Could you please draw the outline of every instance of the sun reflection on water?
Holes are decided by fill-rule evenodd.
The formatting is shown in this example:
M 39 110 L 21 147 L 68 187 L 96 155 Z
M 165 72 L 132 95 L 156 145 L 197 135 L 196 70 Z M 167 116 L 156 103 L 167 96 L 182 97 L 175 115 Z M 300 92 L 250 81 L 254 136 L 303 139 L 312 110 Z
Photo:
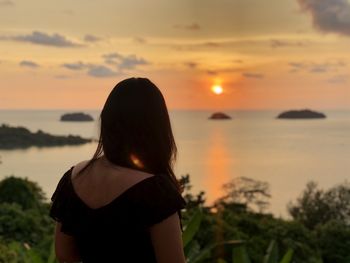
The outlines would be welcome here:
M 227 148 L 228 147 L 223 130 L 223 127 L 218 126 L 213 129 L 208 142 L 209 144 L 208 151 L 205 157 L 209 176 L 205 177 L 204 187 L 207 193 L 207 200 L 208 204 L 212 204 L 217 198 L 222 197 L 223 193 L 222 189 L 222 185 L 230 180 L 230 175 L 233 172 L 228 168 L 233 166 L 229 163 L 231 158 L 230 153 Z

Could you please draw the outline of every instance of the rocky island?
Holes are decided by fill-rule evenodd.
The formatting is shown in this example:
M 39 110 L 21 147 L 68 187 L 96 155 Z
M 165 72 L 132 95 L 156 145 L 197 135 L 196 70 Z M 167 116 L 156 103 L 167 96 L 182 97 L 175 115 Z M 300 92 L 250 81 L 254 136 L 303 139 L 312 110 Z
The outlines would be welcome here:
M 92 142 L 92 139 L 84 138 L 78 136 L 72 135 L 64 136 L 52 135 L 39 130 L 35 133 L 33 133 L 26 128 L 22 127 L 11 127 L 3 123 L 0 127 L 0 149 L 22 149 L 27 148 L 33 146 L 41 147 L 54 146 L 75 145 L 79 145 L 87 143 Z
M 304 110 L 295 110 L 287 111 L 282 113 L 277 116 L 278 119 L 321 119 L 326 118 L 326 115 L 322 113 L 306 109 Z
M 82 112 L 79 112 L 75 113 L 68 113 L 61 116 L 60 121 L 92 121 L 94 120 L 92 116 L 88 114 L 86 114 Z
M 224 113 L 220 112 L 216 112 L 212 114 L 209 118 L 209 119 L 218 120 L 227 120 L 232 118 L 228 115 Z

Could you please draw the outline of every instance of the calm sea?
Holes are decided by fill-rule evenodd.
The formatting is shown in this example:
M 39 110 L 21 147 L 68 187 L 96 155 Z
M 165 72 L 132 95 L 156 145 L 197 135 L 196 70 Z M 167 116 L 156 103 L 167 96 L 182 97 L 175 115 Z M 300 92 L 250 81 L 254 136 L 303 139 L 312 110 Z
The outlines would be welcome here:
M 178 161 L 175 168 L 177 175 L 190 174 L 194 193 L 204 189 L 209 204 L 219 197 L 223 195 L 222 184 L 240 176 L 261 180 L 269 183 L 272 196 L 271 203 L 269 210 L 278 216 L 287 216 L 286 204 L 299 196 L 308 181 L 313 180 L 319 183 L 320 187 L 329 187 L 343 182 L 350 177 L 350 111 L 324 111 L 329 118 L 322 120 L 278 120 L 274 118 L 280 111 L 224 111 L 235 118 L 229 121 L 212 121 L 207 119 L 212 111 L 188 111 L 176 110 L 170 112 L 174 132 L 179 152 Z M 88 159 L 93 155 L 97 143 L 91 143 L 81 146 L 70 146 L 46 148 L 33 147 L 23 150 L 0 150 L 0 154 L 2 162 L 0 166 L 0 179 L 10 175 L 25 177 L 38 182 L 49 198 L 62 174 L 79 161 Z M 98 137 L 98 121 L 87 123 L 71 123 L 58 121 L 62 113 L 71 112 L 66 110 L 0 110 L 0 123 L 26 127 L 35 133 L 39 129 L 49 133 L 62 135 L 73 134 L 89 137 Z M 86 112 L 98 119 L 99 111 L 86 110 Z

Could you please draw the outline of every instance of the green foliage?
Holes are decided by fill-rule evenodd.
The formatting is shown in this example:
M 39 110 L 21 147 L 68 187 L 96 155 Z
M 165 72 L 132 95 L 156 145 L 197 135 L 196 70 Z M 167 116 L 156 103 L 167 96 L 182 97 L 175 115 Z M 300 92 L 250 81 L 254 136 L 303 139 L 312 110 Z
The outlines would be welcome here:
M 260 181 L 245 177 L 238 177 L 223 185 L 223 188 L 226 193 L 223 197 L 218 200 L 221 203 L 229 204 L 243 207 L 252 211 L 257 211 L 261 213 L 268 207 L 270 197 L 271 197 L 268 183 Z
M 201 210 L 198 209 L 186 225 L 182 236 L 183 242 L 184 247 L 186 247 L 193 238 L 194 236 L 197 232 L 200 226 L 202 219 L 203 215 L 201 211 Z
M 230 194 L 222 198 L 211 207 L 205 205 L 204 191 L 197 195 L 190 193 L 190 183 L 188 175 L 183 178 L 182 184 L 185 190 L 185 198 L 188 204 L 183 215 L 184 230 L 183 235 L 184 250 L 188 263 L 289 263 L 293 262 L 314 263 L 350 263 L 350 257 L 350 214 L 349 209 L 350 197 L 349 184 L 334 187 L 327 191 L 318 189 L 316 185 L 310 184 L 296 203 L 289 206 L 291 213 L 295 220 L 284 220 L 262 212 L 268 201 L 269 195 L 267 185 L 262 182 L 255 182 L 250 179 L 228 187 Z M 49 208 L 41 189 L 34 183 L 28 180 L 14 177 L 8 177 L 0 181 L 0 262 L 13 263 L 29 262 L 34 263 L 55 263 L 55 257 L 53 243 L 53 221 L 48 217 Z M 283 258 L 278 252 L 284 252 Z
M 289 248 L 286 253 L 282 259 L 280 263 L 288 263 L 292 262 L 293 254 L 294 253 L 293 249 Z
M 240 245 L 235 248 L 233 248 L 232 258 L 232 262 L 235 263 L 249 263 L 251 262 L 245 247 L 244 245 Z
M 182 187 L 184 191 L 184 198 L 186 201 L 187 205 L 187 209 L 195 209 L 199 207 L 203 207 L 203 206 L 205 202 L 205 194 L 202 190 L 199 194 L 195 195 L 192 195 L 194 194 L 190 192 L 192 187 L 192 186 L 190 183 L 190 178 L 188 174 L 187 174 L 183 176 L 182 175 L 179 181 L 180 185 L 182 185 Z
M 324 263 L 350 263 L 350 226 L 341 221 L 334 220 L 330 221 L 323 225 L 319 225 L 316 230 L 318 245 L 320 249 Z
M 4 179 L 0 182 L 0 250 L 8 251 L 0 254 L 0 262 L 5 257 L 4 262 L 22 262 L 41 263 L 45 259 L 49 257 L 50 250 L 53 240 L 53 230 L 54 226 L 53 221 L 48 217 L 49 207 L 45 201 L 45 197 L 40 187 L 35 183 L 28 180 L 11 176 Z
M 18 261 L 18 256 L 15 250 L 8 246 L 8 244 L 2 241 L 0 241 L 0 263 L 17 263 Z
M 19 205 L 24 209 L 39 209 L 42 205 L 45 199 L 45 196 L 42 190 L 36 183 L 32 182 L 27 179 L 19 178 L 12 176 L 3 179 L 0 183 L 0 203 L 15 203 Z
M 277 262 L 279 257 L 279 253 L 277 244 L 275 240 L 272 240 L 270 243 L 263 261 L 263 263 L 272 263 Z
M 24 211 L 20 206 L 14 203 L 10 204 L 6 203 L 2 203 L 0 206 L 0 236 L 5 240 L 9 241 L 14 240 L 22 242 L 27 242 L 30 244 L 34 244 L 39 242 L 42 238 L 46 231 L 46 227 L 42 225 L 43 220 L 42 216 L 35 210 L 28 210 Z
M 55 258 L 56 257 L 50 257 L 47 261 L 43 259 L 37 251 L 31 247 L 26 243 L 14 242 L 10 242 L 9 244 L 5 245 L 0 242 L 0 263 L 6 262 L 7 263 L 55 263 L 57 262 Z M 1 249 L 4 248 L 3 250 Z
M 337 220 L 345 222 L 349 222 L 350 214 L 350 183 L 344 183 L 327 190 L 319 189 L 317 184 L 314 182 L 309 182 L 301 196 L 300 196 L 295 203 L 290 203 L 288 206 L 288 210 L 290 214 L 295 220 L 299 221 L 308 228 L 313 229 L 319 225 L 325 224 L 332 220 Z

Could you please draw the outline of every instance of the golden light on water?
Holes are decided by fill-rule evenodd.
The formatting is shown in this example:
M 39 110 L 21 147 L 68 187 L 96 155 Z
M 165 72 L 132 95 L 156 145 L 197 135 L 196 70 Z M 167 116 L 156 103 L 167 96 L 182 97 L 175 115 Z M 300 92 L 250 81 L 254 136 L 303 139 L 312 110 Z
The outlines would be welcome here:
M 219 95 L 223 93 L 223 88 L 219 85 L 216 85 L 212 86 L 211 90 L 216 94 Z

